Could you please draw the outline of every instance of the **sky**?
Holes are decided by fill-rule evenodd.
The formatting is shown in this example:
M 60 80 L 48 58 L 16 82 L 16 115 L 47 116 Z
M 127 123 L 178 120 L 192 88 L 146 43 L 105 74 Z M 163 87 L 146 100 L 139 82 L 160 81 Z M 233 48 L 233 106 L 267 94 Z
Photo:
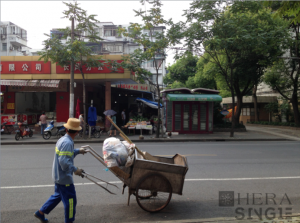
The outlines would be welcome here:
M 62 13 L 67 7 L 60 1 L 1 1 L 1 21 L 9 21 L 26 30 L 27 30 L 27 45 L 33 49 L 42 49 L 43 47 L 42 42 L 47 38 L 44 33 L 50 34 L 50 30 L 53 28 L 64 28 L 71 25 L 71 22 L 67 19 L 62 19 L 63 15 Z M 145 10 L 145 6 L 142 6 L 138 0 L 134 1 L 126 1 L 78 1 L 79 5 L 82 9 L 87 10 L 87 14 L 92 14 L 99 15 L 95 18 L 102 22 L 112 22 L 116 25 L 128 24 L 131 22 L 136 22 L 141 23 L 140 17 L 135 17 L 134 9 L 136 10 L 141 9 Z M 184 10 L 189 8 L 191 1 L 185 0 L 179 1 L 163 1 L 162 13 L 165 19 L 172 18 L 174 22 L 185 21 L 185 19 L 182 15 Z M 173 64 L 174 62 L 173 58 L 174 54 L 172 51 L 168 51 L 167 64 Z

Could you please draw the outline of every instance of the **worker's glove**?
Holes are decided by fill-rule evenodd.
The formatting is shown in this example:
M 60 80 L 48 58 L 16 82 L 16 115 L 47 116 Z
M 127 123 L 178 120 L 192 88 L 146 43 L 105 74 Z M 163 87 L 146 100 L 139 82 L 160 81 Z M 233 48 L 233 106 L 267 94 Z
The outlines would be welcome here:
M 77 169 L 74 173 L 75 175 L 82 176 L 83 170 L 79 168 L 77 168 Z
M 79 154 L 83 154 L 83 156 L 86 152 L 87 153 L 84 148 L 80 148 L 79 150 Z

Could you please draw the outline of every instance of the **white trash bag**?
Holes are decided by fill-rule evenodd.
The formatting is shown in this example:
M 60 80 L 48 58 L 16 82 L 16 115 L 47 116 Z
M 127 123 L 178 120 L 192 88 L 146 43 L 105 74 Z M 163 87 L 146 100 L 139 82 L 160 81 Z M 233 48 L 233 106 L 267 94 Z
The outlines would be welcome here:
M 126 147 L 119 139 L 114 137 L 109 137 L 111 138 L 106 139 L 103 144 L 103 152 L 104 160 L 107 165 L 107 167 L 121 166 L 125 166 L 128 156 L 128 151 Z

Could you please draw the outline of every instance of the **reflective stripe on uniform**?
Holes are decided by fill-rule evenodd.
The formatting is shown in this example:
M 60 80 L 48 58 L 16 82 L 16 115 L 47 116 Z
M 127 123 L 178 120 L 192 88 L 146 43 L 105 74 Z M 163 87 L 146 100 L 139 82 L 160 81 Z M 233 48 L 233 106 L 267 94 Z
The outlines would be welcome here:
M 69 218 L 73 218 L 73 198 L 72 198 L 70 199 L 69 200 Z
M 59 156 L 63 156 L 63 155 L 72 157 L 74 154 L 74 152 L 64 151 L 62 151 L 58 150 L 57 146 L 55 150 L 57 155 Z

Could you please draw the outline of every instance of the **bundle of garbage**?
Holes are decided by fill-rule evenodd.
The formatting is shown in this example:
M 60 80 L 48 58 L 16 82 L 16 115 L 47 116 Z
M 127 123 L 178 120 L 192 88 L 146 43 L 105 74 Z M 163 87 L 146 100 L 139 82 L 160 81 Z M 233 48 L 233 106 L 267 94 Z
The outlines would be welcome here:
M 134 152 L 135 144 L 130 144 L 126 141 L 121 141 L 117 138 L 111 137 L 107 139 L 106 139 L 103 144 L 103 154 L 104 160 L 108 167 L 120 166 L 124 166 L 128 167 L 132 165 L 133 164 L 134 156 Z

